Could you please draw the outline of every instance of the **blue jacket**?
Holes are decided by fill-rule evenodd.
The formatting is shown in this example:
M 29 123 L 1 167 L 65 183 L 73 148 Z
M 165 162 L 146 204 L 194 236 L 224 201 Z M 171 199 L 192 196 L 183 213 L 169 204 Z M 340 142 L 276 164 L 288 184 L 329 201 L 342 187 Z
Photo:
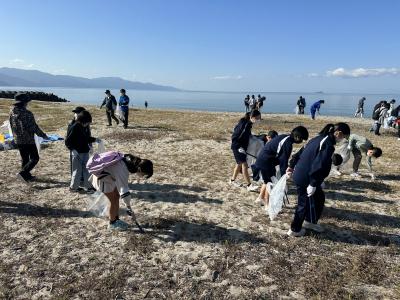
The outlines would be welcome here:
M 126 95 L 122 95 L 124 96 L 120 96 L 119 101 L 119 105 L 122 111 L 128 111 L 129 109 L 129 97 Z
M 235 127 L 232 136 L 231 141 L 232 139 L 231 148 L 232 149 L 237 149 L 242 148 L 246 151 L 248 146 L 251 133 L 252 123 L 244 118 L 243 117 Z
M 330 136 L 324 136 L 320 135 L 312 139 L 295 154 L 292 157 L 289 163 L 290 168 L 294 168 L 293 177 L 294 182 L 299 186 L 306 187 L 309 185 L 316 187 L 321 185 L 324 180 L 330 173 L 335 142 L 334 137 Z
M 319 111 L 321 104 L 320 100 L 321 101 L 320 99 L 319 101 L 315 102 L 310 108 L 311 111 Z
M 274 176 L 276 172 L 275 166 L 279 164 L 281 174 L 285 174 L 288 164 L 289 159 L 292 152 L 294 140 L 291 136 L 286 134 L 282 134 L 274 138 L 269 142 L 265 144 L 258 156 L 255 164 L 258 169 L 266 171 L 272 176 Z

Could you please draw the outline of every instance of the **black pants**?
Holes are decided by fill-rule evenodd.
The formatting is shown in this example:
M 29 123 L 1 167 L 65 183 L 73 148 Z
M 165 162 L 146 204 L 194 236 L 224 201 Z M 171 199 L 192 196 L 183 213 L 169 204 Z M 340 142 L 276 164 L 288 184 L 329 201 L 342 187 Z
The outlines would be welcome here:
M 291 230 L 295 232 L 299 232 L 301 230 L 304 220 L 316 224 L 320 218 L 324 207 L 325 199 L 325 195 L 320 185 L 316 190 L 313 196 L 309 197 L 307 195 L 307 187 L 297 186 L 298 202 L 296 209 L 294 218 L 291 224 Z
M 121 111 L 123 115 L 123 120 L 124 128 L 127 128 L 129 119 L 129 110 L 123 110 Z
M 380 123 L 376 123 L 375 131 L 375 135 L 380 135 L 380 131 L 379 133 L 381 125 Z
M 39 156 L 37 148 L 35 144 L 26 144 L 22 145 L 18 145 L 18 147 L 22 160 L 22 164 L 20 173 L 21 175 L 24 179 L 28 179 L 32 176 L 30 172 L 36 166 L 39 161 Z
M 119 124 L 119 120 L 117 118 L 114 114 L 114 110 L 106 110 L 107 120 L 108 118 L 108 124 L 111 125 L 112 125 L 112 118 L 117 124 L 117 125 Z
M 353 171 L 356 172 L 358 171 L 362 158 L 362 155 L 359 149 L 355 148 L 353 148 L 352 151 L 354 157 L 353 166 Z

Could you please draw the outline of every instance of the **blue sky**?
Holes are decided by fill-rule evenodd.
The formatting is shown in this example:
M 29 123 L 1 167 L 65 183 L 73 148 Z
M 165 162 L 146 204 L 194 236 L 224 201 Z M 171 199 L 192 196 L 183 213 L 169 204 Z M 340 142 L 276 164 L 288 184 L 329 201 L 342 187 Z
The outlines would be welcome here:
M 400 17 L 400 1 L 340 1 L 294 0 L 290 1 L 192 0 L 148 0 L 144 1 L 124 0 L 113 1 L 93 0 L 78 1 L 74 0 L 0 0 L 2 25 L 1 29 L 0 66 L 35 69 L 57 74 L 65 74 L 88 77 L 119 76 L 129 80 L 146 81 L 194 90 L 247 91 L 306 91 L 349 92 L 400 92 Z

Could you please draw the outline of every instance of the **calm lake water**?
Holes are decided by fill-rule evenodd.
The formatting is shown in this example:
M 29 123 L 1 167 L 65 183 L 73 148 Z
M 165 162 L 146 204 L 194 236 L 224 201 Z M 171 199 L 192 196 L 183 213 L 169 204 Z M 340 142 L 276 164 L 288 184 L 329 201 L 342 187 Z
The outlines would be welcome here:
M 171 92 L 157 91 L 127 90 L 127 94 L 130 98 L 131 102 L 131 107 L 144 107 L 144 102 L 148 101 L 150 108 L 187 109 L 191 110 L 222 111 L 240 112 L 244 110 L 243 100 L 247 93 L 229 92 Z M 298 97 L 301 95 L 306 99 L 307 104 L 306 113 L 309 113 L 309 108 L 316 100 L 325 99 L 325 104 L 322 105 L 321 112 L 322 115 L 338 115 L 349 116 L 353 114 L 357 106 L 358 101 L 363 95 L 367 98 L 365 105 L 366 115 L 370 116 L 372 111 L 373 105 L 382 99 L 388 100 L 393 99 L 400 100 L 400 95 L 396 94 L 338 94 L 316 93 L 259 93 L 267 98 L 261 111 L 271 113 L 294 113 L 294 111 Z M 41 91 L 55 94 L 72 102 L 78 104 L 96 104 L 100 105 L 104 97 L 104 93 L 105 89 L 89 89 L 34 87 L 0 87 L 0 90 L 22 90 Z M 111 92 L 118 100 L 119 94 L 119 90 L 113 88 Z M 258 92 L 252 92 L 257 96 Z

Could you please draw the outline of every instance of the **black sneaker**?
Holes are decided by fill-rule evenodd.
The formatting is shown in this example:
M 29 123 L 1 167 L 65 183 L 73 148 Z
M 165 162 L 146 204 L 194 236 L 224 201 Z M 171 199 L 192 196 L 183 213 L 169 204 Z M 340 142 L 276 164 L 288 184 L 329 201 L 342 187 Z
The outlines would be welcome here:
M 70 187 L 69 190 L 71 193 L 81 193 L 79 194 L 85 193 L 84 189 L 79 187 L 80 188 L 74 189 Z
M 113 125 L 109 124 L 105 126 L 110 127 Z
M 84 190 L 86 194 L 92 194 L 96 192 L 97 190 L 96 189 L 92 187 L 93 188 L 91 188 Z

